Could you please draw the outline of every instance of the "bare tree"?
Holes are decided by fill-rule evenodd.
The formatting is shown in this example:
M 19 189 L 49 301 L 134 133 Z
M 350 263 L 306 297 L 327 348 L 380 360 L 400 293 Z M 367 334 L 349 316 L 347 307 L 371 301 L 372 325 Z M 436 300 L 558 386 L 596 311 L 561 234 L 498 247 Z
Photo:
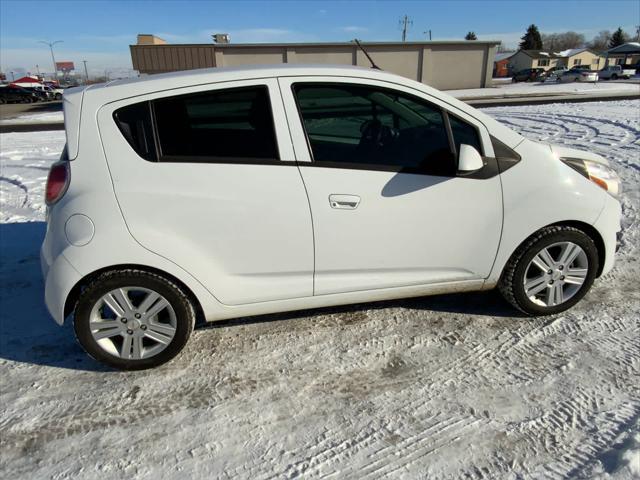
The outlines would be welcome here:
M 611 32 L 608 30 L 602 30 L 588 43 L 588 47 L 596 51 L 604 51 L 608 48 L 608 44 L 611 38 Z
M 584 35 L 571 31 L 560 33 L 542 34 L 542 39 L 544 47 L 547 51 L 557 52 L 569 49 L 580 48 L 585 46 L 585 39 Z

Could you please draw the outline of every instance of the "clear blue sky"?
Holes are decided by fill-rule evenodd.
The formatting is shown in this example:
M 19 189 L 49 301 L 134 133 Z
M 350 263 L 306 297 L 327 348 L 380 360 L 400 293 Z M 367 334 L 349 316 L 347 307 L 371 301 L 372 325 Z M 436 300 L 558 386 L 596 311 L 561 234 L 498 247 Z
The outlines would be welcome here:
M 425 31 L 431 29 L 434 40 L 462 39 L 468 31 L 474 30 L 480 39 L 502 40 L 507 46 L 514 46 L 529 24 L 536 23 L 542 32 L 578 31 L 589 39 L 601 30 L 615 30 L 619 25 L 632 34 L 640 20 L 640 2 L 636 0 L 607 1 L 599 0 L 566 1 L 560 0 L 444 1 L 235 1 L 29 1 L 0 0 L 0 67 L 4 71 L 34 71 L 37 63 L 42 71 L 52 70 L 48 47 L 38 44 L 38 40 L 64 40 L 63 44 L 55 45 L 56 59 L 75 61 L 77 66 L 87 59 L 91 73 L 131 68 L 128 45 L 134 43 L 137 33 L 154 33 L 172 43 L 210 43 L 210 33 L 229 32 L 233 42 L 347 41 L 355 37 L 365 40 L 400 41 L 399 18 L 406 13 L 412 20 L 408 35 L 409 40 L 425 39 Z

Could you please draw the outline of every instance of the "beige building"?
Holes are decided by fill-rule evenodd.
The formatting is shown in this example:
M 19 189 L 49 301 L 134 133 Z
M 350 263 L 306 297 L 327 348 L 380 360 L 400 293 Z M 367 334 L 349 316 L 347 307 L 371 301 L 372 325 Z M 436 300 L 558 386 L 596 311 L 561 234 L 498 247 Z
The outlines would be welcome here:
M 547 52 L 539 50 L 520 50 L 511 57 L 509 63 L 511 69 L 514 73 L 527 68 L 543 68 L 546 70 L 551 70 L 558 67 L 570 68 L 581 65 L 589 65 L 592 70 L 599 70 L 605 66 L 605 57 L 588 49 L 572 49 L 559 52 Z
M 252 64 L 307 63 L 335 64 L 371 66 L 363 52 L 353 42 L 331 43 L 305 43 L 241 44 L 226 43 L 208 44 L 168 44 L 160 39 L 149 39 L 147 35 L 138 35 L 138 44 L 130 46 L 133 68 L 144 74 L 212 67 L 232 66 Z M 496 48 L 499 42 L 493 41 L 433 41 L 429 42 L 367 42 L 362 44 L 379 68 L 425 83 L 440 89 L 458 89 L 490 86 Z

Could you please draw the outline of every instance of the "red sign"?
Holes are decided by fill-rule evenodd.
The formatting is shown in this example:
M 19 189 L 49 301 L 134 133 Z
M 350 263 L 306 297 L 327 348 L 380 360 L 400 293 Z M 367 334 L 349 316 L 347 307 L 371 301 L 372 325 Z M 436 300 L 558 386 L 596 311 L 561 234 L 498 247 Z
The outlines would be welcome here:
M 57 71 L 66 72 L 64 73 L 69 72 L 75 69 L 74 66 L 74 62 L 65 61 L 63 62 L 56 62 L 56 69 Z

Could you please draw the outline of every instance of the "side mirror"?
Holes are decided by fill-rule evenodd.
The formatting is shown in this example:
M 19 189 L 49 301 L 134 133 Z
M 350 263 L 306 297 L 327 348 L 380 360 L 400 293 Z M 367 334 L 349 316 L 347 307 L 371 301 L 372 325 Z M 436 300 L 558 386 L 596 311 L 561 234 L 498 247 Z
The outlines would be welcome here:
M 480 154 L 473 146 L 466 144 L 461 144 L 460 148 L 458 166 L 458 171 L 463 173 L 472 172 L 480 169 L 484 167 L 484 163 Z

